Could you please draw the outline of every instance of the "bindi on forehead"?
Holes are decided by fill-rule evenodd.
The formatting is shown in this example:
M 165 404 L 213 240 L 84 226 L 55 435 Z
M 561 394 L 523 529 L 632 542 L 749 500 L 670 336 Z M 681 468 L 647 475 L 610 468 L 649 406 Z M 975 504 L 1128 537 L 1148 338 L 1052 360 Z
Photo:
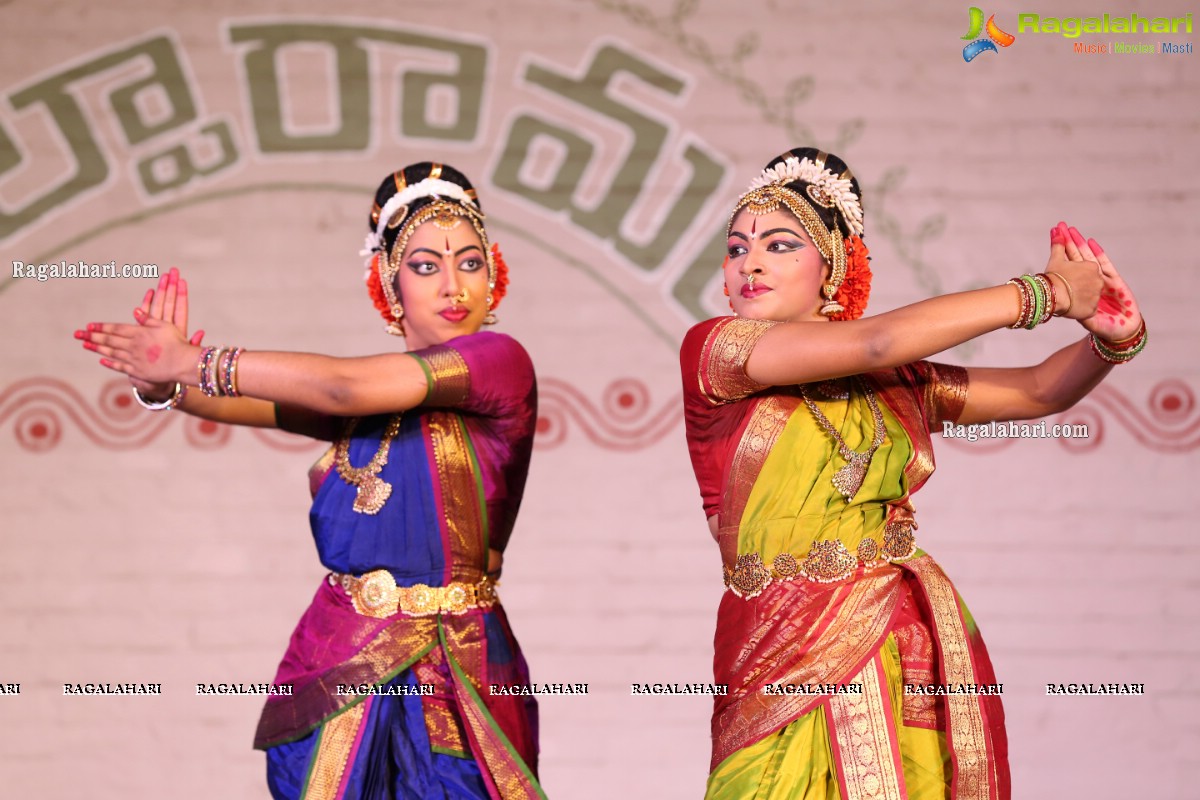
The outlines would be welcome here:
M 750 231 L 752 238 L 756 231 L 757 217 L 752 217 L 752 223 Z
M 452 249 L 447 235 L 444 240 L 444 255 L 448 256 L 452 255 Z

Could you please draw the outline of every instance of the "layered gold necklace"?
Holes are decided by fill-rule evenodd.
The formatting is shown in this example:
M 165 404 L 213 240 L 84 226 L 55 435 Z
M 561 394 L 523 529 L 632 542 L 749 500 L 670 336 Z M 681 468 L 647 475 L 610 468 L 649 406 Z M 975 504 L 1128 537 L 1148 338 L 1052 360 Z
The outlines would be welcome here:
M 400 429 L 403 414 L 396 414 L 391 419 L 381 438 L 377 451 L 368 463 L 361 467 L 352 467 L 349 460 L 349 445 L 353 431 L 360 419 L 354 418 L 348 421 L 344 435 L 336 442 L 335 467 L 340 477 L 347 483 L 357 487 L 353 510 L 358 513 L 373 515 L 379 512 L 392 493 L 392 486 L 377 476 L 388 461 L 390 446 Z
M 851 501 L 861 487 L 873 456 L 885 439 L 886 431 L 883 416 L 874 393 L 869 386 L 860 381 L 856 381 L 864 395 L 874 422 L 874 438 L 866 451 L 860 452 L 850 448 L 839 432 L 807 395 L 802 387 L 800 391 L 801 398 L 819 425 L 835 442 L 839 454 L 847 463 L 833 474 L 831 483 L 847 502 Z

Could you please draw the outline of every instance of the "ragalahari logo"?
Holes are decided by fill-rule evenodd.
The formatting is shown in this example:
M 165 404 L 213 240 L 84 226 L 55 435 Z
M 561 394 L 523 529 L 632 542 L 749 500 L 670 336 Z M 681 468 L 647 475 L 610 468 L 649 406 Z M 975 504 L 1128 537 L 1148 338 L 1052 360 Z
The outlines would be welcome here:
M 1005 32 L 998 27 L 995 22 L 995 15 L 988 17 L 985 25 L 983 11 L 979 8 L 972 6 L 969 10 L 969 30 L 962 40 L 972 40 L 963 48 L 963 58 L 968 63 L 983 52 L 998 52 L 997 45 L 1001 47 L 1009 47 L 1015 40 L 1015 36 Z M 981 33 L 986 29 L 987 38 L 979 38 Z

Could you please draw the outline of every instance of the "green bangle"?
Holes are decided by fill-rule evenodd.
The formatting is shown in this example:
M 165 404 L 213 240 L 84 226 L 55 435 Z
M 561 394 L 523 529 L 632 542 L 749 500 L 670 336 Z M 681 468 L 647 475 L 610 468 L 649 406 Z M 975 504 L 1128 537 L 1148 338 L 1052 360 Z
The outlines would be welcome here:
M 1034 305 L 1032 313 L 1029 320 L 1025 326 L 1025 330 L 1031 330 L 1035 328 L 1041 319 L 1044 312 L 1046 299 L 1042 288 L 1039 282 L 1031 275 L 1021 275 L 1021 279 L 1030 289 L 1033 294 Z
M 1096 355 L 1106 362 L 1114 365 L 1126 363 L 1131 360 L 1144 349 L 1148 340 L 1148 334 L 1144 329 L 1138 342 L 1131 348 L 1124 350 L 1116 350 L 1112 348 L 1102 339 L 1094 334 L 1090 336 L 1092 348 Z

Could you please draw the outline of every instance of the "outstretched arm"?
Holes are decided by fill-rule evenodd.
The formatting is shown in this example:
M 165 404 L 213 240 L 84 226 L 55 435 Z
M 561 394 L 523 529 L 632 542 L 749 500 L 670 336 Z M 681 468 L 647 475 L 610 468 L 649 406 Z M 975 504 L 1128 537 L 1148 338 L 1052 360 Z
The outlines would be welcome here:
M 254 406 L 242 405 L 236 411 L 250 413 L 277 403 L 301 407 L 329 416 L 360 416 L 406 410 L 420 404 L 428 391 L 428 379 L 417 360 L 401 353 L 357 358 L 339 358 L 315 354 L 283 352 L 247 352 L 241 356 L 237 371 L 240 400 L 255 399 L 268 403 Z M 184 340 L 177 328 L 162 321 L 147 319 L 142 324 L 90 323 L 87 340 L 102 357 L 101 365 L 151 383 L 176 383 L 198 385 L 198 365 L 203 349 Z M 217 406 L 229 399 L 202 398 L 186 408 L 190 411 L 222 415 Z
M 1014 286 L 1001 286 L 940 296 L 873 317 L 833 324 L 789 323 L 775 325 L 758 340 L 746 364 L 746 376 L 763 385 L 789 385 L 845 376 L 894 367 L 924 359 L 983 334 L 1014 323 L 1020 307 L 1020 290 Z M 1066 253 L 1066 225 L 1061 223 L 1052 239 L 1050 257 L 1046 270 L 1054 284 L 1059 310 L 1069 317 L 1082 320 L 1094 315 L 1103 283 L 1095 262 L 1072 261 Z M 1070 307 L 1065 307 L 1066 281 L 1072 286 Z
M 968 368 L 969 387 L 966 402 L 958 421 L 962 424 L 1040 418 L 1066 410 L 1098 385 L 1112 367 L 1092 354 L 1088 341 L 1084 339 L 1061 349 L 1039 364 L 1020 368 Z
M 84 347 L 103 356 L 101 365 L 130 376 L 136 386 L 153 393 L 148 399 L 163 399 L 177 383 L 192 387 L 180 407 L 189 413 L 222 422 L 263 427 L 276 426 L 275 403 L 307 409 L 321 416 L 358 416 L 404 410 L 420 405 L 428 390 L 428 379 L 418 360 L 400 353 L 358 358 L 338 358 L 314 354 L 278 352 L 251 352 L 241 355 L 236 374 L 240 397 L 206 397 L 195 388 L 199 382 L 197 366 L 203 349 L 188 339 L 177 322 L 186 322 L 186 284 L 169 279 L 159 285 L 164 304 L 156 309 L 154 302 L 134 310 L 136 325 L 113 323 L 92 323 L 75 335 L 84 340 Z

